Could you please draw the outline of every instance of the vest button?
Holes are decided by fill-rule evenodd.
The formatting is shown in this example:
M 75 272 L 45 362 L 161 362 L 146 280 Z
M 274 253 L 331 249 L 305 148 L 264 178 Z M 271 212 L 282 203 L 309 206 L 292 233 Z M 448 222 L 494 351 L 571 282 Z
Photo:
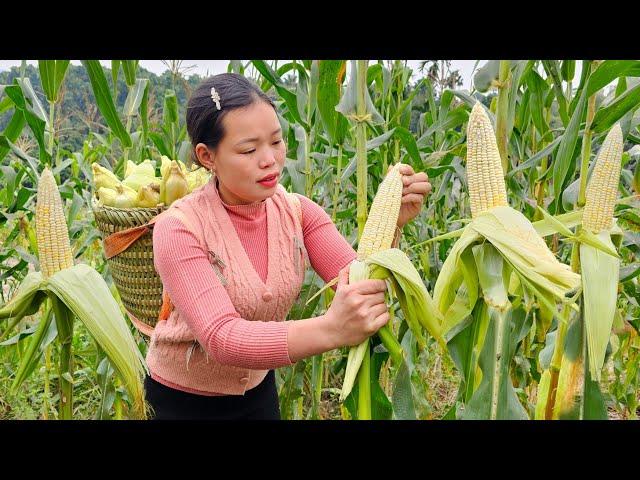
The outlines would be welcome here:
M 266 291 L 268 292 L 263 293 L 262 297 L 263 301 L 268 302 L 269 302 L 273 299 L 273 295 L 270 291 Z

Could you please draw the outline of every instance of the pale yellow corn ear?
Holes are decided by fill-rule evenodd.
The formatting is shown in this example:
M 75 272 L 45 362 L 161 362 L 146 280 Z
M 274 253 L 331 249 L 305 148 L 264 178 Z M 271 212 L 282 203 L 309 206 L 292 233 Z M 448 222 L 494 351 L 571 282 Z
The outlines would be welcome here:
M 617 197 L 619 181 L 621 170 L 621 162 L 623 150 L 623 137 L 621 128 L 619 124 L 615 124 L 607 135 L 597 156 L 595 165 L 586 192 L 586 201 L 583 219 L 583 227 L 594 233 L 612 229 L 613 215 Z
M 115 189 L 116 185 L 120 184 L 120 181 L 114 173 L 94 162 L 92 165 L 93 179 L 96 190 L 102 187 L 108 188 Z
M 467 176 L 472 216 L 474 218 L 480 214 L 496 206 L 508 206 L 507 197 L 501 160 L 494 131 L 490 121 L 482 105 L 478 101 L 473 108 L 469 116 L 467 128 Z
M 125 189 L 123 185 L 118 185 L 115 190 L 116 196 L 113 201 L 113 207 L 118 208 L 131 208 L 135 207 L 137 194 L 135 191 L 129 189 Z
M 187 180 L 183 171 L 177 162 L 173 161 L 166 175 L 167 175 L 161 184 L 160 200 L 168 206 L 169 206 L 176 200 L 181 198 L 189 193 L 188 184 Z
M 377 193 L 372 203 L 359 244 L 357 252 L 358 259 L 363 260 L 373 253 L 391 248 L 395 235 L 401 204 L 403 185 L 400 170 L 400 163 L 393 166 L 379 186 Z
M 155 184 L 151 184 L 146 186 L 141 187 L 136 198 L 136 206 L 144 208 L 151 208 L 156 206 L 159 202 L 160 195 L 158 191 L 154 190 Z
M 98 190 L 98 194 L 99 204 L 107 206 L 113 206 L 117 195 L 116 191 L 112 189 L 104 187 L 100 187 Z
M 36 234 L 40 267 L 44 278 L 47 278 L 59 271 L 73 266 L 73 257 L 67 227 L 67 222 L 64 214 L 62 200 L 56 182 L 50 169 L 46 166 L 40 177 L 38 184 L 36 210 Z

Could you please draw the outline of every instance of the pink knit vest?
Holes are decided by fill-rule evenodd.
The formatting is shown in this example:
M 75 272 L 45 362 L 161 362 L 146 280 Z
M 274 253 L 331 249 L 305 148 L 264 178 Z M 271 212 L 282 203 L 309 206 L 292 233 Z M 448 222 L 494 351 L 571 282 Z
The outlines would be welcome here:
M 279 185 L 274 195 L 265 200 L 268 238 L 268 270 L 266 282 L 262 281 L 252 264 L 221 201 L 214 179 L 203 187 L 177 201 L 161 215 L 176 216 L 197 237 L 204 251 L 208 253 L 212 266 L 239 314 L 244 320 L 261 321 L 284 321 L 299 293 L 303 282 L 306 265 L 306 254 L 298 205 L 293 202 L 283 187 Z M 147 364 L 153 375 L 164 381 L 194 393 L 240 395 L 262 382 L 268 370 L 253 370 L 218 363 L 205 352 L 185 322 L 176 306 L 167 319 L 156 323 L 146 357 Z

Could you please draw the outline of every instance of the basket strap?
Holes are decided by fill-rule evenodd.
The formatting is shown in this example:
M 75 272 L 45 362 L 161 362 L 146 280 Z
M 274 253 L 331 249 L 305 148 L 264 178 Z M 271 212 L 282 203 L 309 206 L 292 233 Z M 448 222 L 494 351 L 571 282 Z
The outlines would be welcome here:
M 155 222 L 158 217 L 156 216 L 146 223 L 145 224 L 117 232 L 111 234 L 104 239 L 103 244 L 106 258 L 109 259 L 121 253 L 127 249 L 137 240 L 152 229 Z

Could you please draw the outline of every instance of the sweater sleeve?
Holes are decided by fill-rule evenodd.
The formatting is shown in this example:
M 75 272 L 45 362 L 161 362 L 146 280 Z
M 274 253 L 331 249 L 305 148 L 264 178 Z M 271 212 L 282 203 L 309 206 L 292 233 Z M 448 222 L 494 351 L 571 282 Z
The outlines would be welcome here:
M 179 220 L 174 217 L 163 217 L 154 224 L 153 235 L 154 265 L 173 304 L 179 311 L 196 338 L 212 358 L 222 364 L 253 369 L 270 369 L 292 364 L 289 356 L 287 339 L 288 327 L 286 322 L 264 321 L 251 321 L 241 318 L 224 287 L 216 275 L 206 253 L 202 249 L 195 235 Z
M 308 253 L 311 266 L 326 283 L 337 277 L 340 270 L 352 262 L 357 256 L 356 252 L 338 230 L 329 216 L 322 207 L 303 195 L 298 195 L 302 210 L 304 243 Z

